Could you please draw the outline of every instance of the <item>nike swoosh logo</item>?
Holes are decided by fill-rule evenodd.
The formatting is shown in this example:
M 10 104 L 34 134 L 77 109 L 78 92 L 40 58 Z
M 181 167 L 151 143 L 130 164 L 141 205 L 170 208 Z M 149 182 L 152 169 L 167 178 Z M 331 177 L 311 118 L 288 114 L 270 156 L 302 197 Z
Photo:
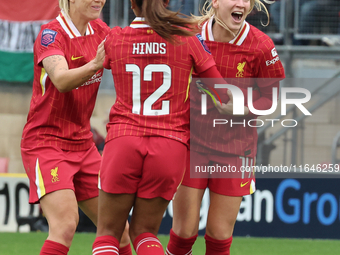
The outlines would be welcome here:
M 71 59 L 72 60 L 76 60 L 82 58 L 83 58 L 83 56 L 77 57 L 72 56 Z
M 245 182 L 247 183 L 243 183 L 241 182 L 240 186 L 243 187 L 248 184 L 249 181 Z

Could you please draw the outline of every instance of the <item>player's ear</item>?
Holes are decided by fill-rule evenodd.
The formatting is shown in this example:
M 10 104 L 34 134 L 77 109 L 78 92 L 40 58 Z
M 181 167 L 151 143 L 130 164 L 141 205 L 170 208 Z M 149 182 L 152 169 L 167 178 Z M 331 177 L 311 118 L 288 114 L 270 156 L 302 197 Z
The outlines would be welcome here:
M 134 0 L 130 0 L 131 4 L 131 9 L 134 9 L 136 6 L 136 4 Z
M 216 9 L 219 7 L 219 0 L 212 0 L 212 7 Z

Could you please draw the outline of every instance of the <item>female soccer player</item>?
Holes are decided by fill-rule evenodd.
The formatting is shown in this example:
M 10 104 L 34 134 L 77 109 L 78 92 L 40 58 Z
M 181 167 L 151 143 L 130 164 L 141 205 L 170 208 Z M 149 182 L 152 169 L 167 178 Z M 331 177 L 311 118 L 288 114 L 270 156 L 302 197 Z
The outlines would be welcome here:
M 133 208 L 130 224 L 130 236 L 137 254 L 142 255 L 152 255 L 165 254 L 162 246 L 156 236 L 168 203 L 173 197 L 182 179 L 185 167 L 189 134 L 189 113 L 188 84 L 192 69 L 202 77 L 221 77 L 209 52 L 200 36 L 194 36 L 190 29 L 193 23 L 187 19 L 179 17 L 176 13 L 166 9 L 169 0 L 131 0 L 132 9 L 137 16 L 130 26 L 123 29 L 115 28 L 111 31 L 105 43 L 106 59 L 103 66 L 112 70 L 116 91 L 117 99 L 110 112 L 110 120 L 107 126 L 107 134 L 100 174 L 99 210 L 97 236 L 93 246 L 93 255 L 118 254 L 118 244 L 131 208 Z
M 257 131 L 254 123 L 248 126 L 248 121 L 257 117 L 246 109 L 245 116 L 233 116 L 232 106 L 233 100 L 225 104 L 216 104 L 216 108 L 208 108 L 207 114 L 203 116 L 195 107 L 191 108 L 190 165 L 187 169 L 183 182 L 176 194 L 173 204 L 174 210 L 173 227 L 170 234 L 170 240 L 167 247 L 167 255 L 178 255 L 191 254 L 191 250 L 197 236 L 200 217 L 200 207 L 202 198 L 206 188 L 210 189 L 210 203 L 206 227 L 206 255 L 229 255 L 234 226 L 243 196 L 251 194 L 255 191 L 255 184 L 254 173 L 242 171 L 242 167 L 253 166 L 255 162 L 257 139 Z M 272 105 L 273 88 L 279 89 L 279 80 L 284 79 L 284 71 L 272 41 L 269 37 L 244 21 L 255 5 L 258 9 L 265 6 L 258 0 L 212 0 L 209 7 L 203 10 L 204 16 L 197 17 L 202 28 L 201 34 L 211 51 L 221 75 L 227 78 L 229 83 L 244 89 L 251 87 L 260 91 L 260 98 L 254 100 L 253 105 L 255 109 L 260 110 L 270 109 Z M 232 171 L 209 177 L 199 174 L 195 175 L 196 166 L 212 166 L 216 168 L 236 169 L 236 173 Z M 217 125 L 212 129 L 213 119 L 224 119 L 228 121 L 228 125 Z M 192 88 L 190 97 L 196 98 L 200 96 L 196 90 Z M 190 172 L 194 175 L 199 178 L 190 178 Z
M 61 12 L 56 19 L 47 24 L 43 25 L 34 45 L 34 72 L 33 93 L 27 121 L 23 131 L 21 147 L 23 163 L 30 181 L 30 203 L 40 203 L 43 212 L 47 219 L 49 227 L 49 235 L 42 248 L 40 254 L 44 255 L 51 254 L 57 255 L 67 254 L 73 238 L 79 220 L 78 211 L 78 205 L 91 220 L 96 224 L 97 220 L 98 198 L 98 175 L 101 159 L 92 139 L 92 134 L 90 130 L 90 121 L 103 71 L 103 65 L 105 54 L 103 41 L 111 29 L 98 18 L 106 0 L 59 0 Z M 122 243 L 124 247 L 120 254 L 132 254 L 129 242 L 128 233 Z

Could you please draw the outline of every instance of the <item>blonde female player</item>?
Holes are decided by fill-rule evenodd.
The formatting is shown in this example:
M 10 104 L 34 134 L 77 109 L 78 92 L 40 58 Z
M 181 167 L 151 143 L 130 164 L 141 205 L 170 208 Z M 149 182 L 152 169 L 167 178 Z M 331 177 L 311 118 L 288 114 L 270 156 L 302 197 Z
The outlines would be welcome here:
M 56 19 L 47 24 L 43 25 L 34 45 L 34 72 L 33 93 L 27 121 L 23 131 L 21 147 L 23 163 L 30 181 L 30 203 L 40 203 L 43 212 L 47 219 L 49 227 L 49 235 L 42 248 L 40 254 L 63 255 L 68 253 L 79 220 L 78 207 L 96 224 L 97 220 L 98 200 L 98 175 L 101 159 L 92 139 L 92 134 L 90 130 L 90 121 L 103 71 L 103 65 L 105 54 L 103 41 L 111 29 L 98 18 L 106 0 L 58 0 L 61 11 Z M 131 250 L 127 231 L 121 243 L 120 254 L 131 255 Z
M 184 179 L 176 194 L 173 204 L 174 211 L 173 224 L 167 249 L 167 255 L 189 255 L 197 236 L 200 217 L 200 204 L 206 188 L 210 190 L 210 203 L 207 221 L 205 238 L 207 255 L 229 255 L 234 226 L 243 196 L 251 194 L 255 191 L 255 178 L 252 172 L 242 172 L 240 167 L 252 166 L 255 162 L 257 139 L 257 132 L 256 127 L 247 124 L 250 119 L 257 118 L 249 109 L 245 109 L 245 116 L 233 116 L 233 99 L 224 105 L 216 104 L 216 108 L 210 106 L 206 115 L 202 116 L 199 109 L 191 108 L 190 165 L 191 169 L 186 171 Z M 260 97 L 253 102 L 254 108 L 258 110 L 270 109 L 273 102 L 273 88 L 279 89 L 279 80 L 284 79 L 284 70 L 271 39 L 265 34 L 249 24 L 245 20 L 247 16 L 255 6 L 259 9 L 266 7 L 258 0 L 211 0 L 203 11 L 204 15 L 197 18 L 202 28 L 201 34 L 213 55 L 221 75 L 227 78 L 229 84 L 232 84 L 244 89 L 251 87 L 259 91 Z M 195 166 L 203 166 L 228 167 L 225 169 L 236 169 L 236 173 L 231 172 L 209 177 L 195 173 Z M 228 119 L 228 125 L 218 125 L 212 130 L 213 119 Z M 201 97 L 195 89 L 191 89 L 191 98 Z M 239 124 L 229 125 L 232 121 Z

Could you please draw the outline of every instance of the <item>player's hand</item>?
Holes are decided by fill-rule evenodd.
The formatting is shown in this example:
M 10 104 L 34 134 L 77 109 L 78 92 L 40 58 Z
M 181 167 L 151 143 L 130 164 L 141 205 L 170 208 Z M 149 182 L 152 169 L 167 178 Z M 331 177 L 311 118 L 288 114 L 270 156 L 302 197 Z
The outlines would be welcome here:
M 230 90 L 228 90 L 227 93 L 229 97 L 229 100 L 227 104 L 223 103 L 222 104 L 218 102 L 217 103 L 215 106 L 221 115 L 222 114 L 233 115 L 233 96 Z M 248 115 L 249 112 L 249 108 L 245 106 L 244 107 L 244 115 L 242 116 Z M 238 115 L 236 116 L 240 116 L 242 115 Z
M 217 92 L 212 88 L 213 87 L 208 86 L 202 82 L 200 81 L 202 80 L 198 80 L 196 81 L 196 85 L 198 89 L 198 90 L 201 93 L 209 95 L 214 105 L 219 104 L 221 104 L 221 99 Z M 229 98 L 228 99 L 229 101 Z
M 103 68 L 103 64 L 105 59 L 105 51 L 104 44 L 105 40 L 103 40 L 98 46 L 96 56 L 92 61 L 95 69 L 98 70 Z

